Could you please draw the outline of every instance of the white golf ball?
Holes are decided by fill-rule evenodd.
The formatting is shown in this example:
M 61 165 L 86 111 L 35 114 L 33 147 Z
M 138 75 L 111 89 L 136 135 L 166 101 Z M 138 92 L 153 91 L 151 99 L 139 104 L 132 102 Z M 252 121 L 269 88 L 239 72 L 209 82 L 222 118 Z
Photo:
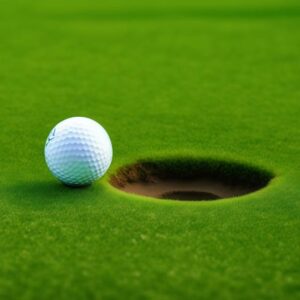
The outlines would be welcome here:
M 107 133 L 103 127 L 92 119 L 81 117 L 74 117 L 65 120 L 57 124 L 50 133 L 47 139 L 45 147 L 45 157 L 48 167 L 54 176 L 67 185 L 77 186 L 81 186 L 90 184 L 104 175 L 111 163 L 112 159 L 112 146 L 111 141 Z

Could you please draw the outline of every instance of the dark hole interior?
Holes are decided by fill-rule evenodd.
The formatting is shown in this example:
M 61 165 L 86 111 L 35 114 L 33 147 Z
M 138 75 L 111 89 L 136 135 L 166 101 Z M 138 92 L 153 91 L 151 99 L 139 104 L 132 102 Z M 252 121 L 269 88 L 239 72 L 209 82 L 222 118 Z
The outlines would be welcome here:
M 122 167 L 114 174 L 110 178 L 111 185 L 125 192 L 150 197 L 161 199 L 188 201 L 208 201 L 241 196 L 254 192 L 266 186 L 274 176 L 270 171 L 247 164 L 236 162 L 211 159 L 179 158 L 174 159 L 163 159 L 152 161 L 143 161 Z
M 209 200 L 213 200 L 220 199 L 220 197 L 212 193 L 207 192 L 187 191 L 172 191 L 163 194 L 159 197 L 162 199 L 180 200 L 187 201 L 194 201 Z

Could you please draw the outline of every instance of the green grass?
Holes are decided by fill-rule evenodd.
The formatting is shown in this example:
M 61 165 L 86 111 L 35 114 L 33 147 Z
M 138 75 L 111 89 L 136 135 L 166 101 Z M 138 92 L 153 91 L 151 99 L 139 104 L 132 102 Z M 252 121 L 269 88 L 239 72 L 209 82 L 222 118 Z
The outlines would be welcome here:
M 215 0 L 206 4 L 195 1 L 114 1 L 104 4 L 99 1 L 12 1 L 2 0 L 0 11 L 0 135 L 1 139 L 0 208 L 0 299 L 193 299 L 295 299 L 300 296 L 299 151 L 300 72 L 300 6 L 293 0 L 258 1 Z M 93 118 L 102 124 L 110 134 L 114 148 L 114 159 L 110 174 L 121 166 L 142 159 L 183 155 L 241 161 L 273 171 L 276 177 L 266 189 L 240 198 L 206 203 L 188 203 L 154 200 L 125 194 L 108 185 L 108 176 L 88 189 L 71 189 L 59 184 L 48 171 L 43 158 L 44 142 L 52 127 L 62 119 L 78 115 Z

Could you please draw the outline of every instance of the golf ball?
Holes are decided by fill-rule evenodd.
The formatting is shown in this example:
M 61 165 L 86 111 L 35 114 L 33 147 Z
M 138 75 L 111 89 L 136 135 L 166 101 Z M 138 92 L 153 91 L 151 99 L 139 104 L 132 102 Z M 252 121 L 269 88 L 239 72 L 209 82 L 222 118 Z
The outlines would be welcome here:
M 48 167 L 54 176 L 67 185 L 76 186 L 81 186 L 90 184 L 104 175 L 111 163 L 112 159 L 112 145 L 108 134 L 102 126 L 93 120 L 85 117 L 74 117 L 65 120 L 57 124 L 50 133 L 46 141 L 45 148 L 45 158 Z

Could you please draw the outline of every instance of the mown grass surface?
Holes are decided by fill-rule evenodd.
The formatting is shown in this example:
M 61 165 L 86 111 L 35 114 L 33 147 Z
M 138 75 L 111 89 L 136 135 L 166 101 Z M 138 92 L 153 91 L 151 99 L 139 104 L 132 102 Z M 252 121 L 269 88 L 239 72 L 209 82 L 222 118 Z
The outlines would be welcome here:
M 1 156 L 0 191 L 0 297 L 4 299 L 126 299 L 181 299 L 185 298 L 220 299 L 296 299 L 299 294 L 299 254 L 300 250 L 299 209 L 299 125 L 300 9 L 296 1 L 214 1 L 204 4 L 189 0 L 182 3 L 175 1 L 113 1 L 109 4 L 102 4 L 98 1 L 19 1 L 15 3 L 3 0 L 0 12 L 0 50 Z M 44 142 L 53 125 L 65 118 L 78 115 L 89 117 L 101 123 L 111 135 L 114 148 L 114 159 L 110 174 L 121 166 L 143 158 L 181 155 L 239 160 L 273 171 L 277 176 L 268 188 L 239 199 L 206 203 L 182 203 L 147 199 L 118 192 L 108 184 L 108 176 L 90 188 L 71 189 L 57 183 L 48 171 L 43 158 Z

